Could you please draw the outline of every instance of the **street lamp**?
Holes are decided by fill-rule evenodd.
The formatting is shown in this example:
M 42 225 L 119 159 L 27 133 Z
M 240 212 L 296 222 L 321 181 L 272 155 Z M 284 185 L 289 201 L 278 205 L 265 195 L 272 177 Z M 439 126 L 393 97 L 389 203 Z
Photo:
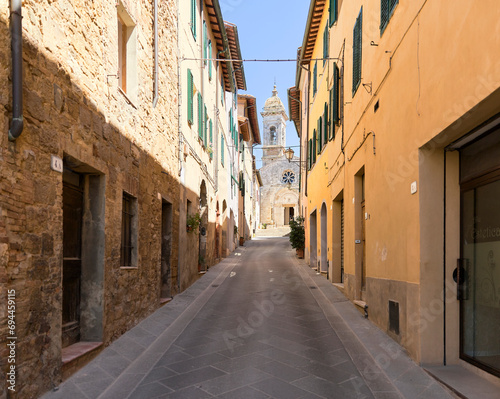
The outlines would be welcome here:
M 290 162 L 293 160 L 294 154 L 294 150 L 292 148 L 288 148 L 284 153 L 287 160 Z

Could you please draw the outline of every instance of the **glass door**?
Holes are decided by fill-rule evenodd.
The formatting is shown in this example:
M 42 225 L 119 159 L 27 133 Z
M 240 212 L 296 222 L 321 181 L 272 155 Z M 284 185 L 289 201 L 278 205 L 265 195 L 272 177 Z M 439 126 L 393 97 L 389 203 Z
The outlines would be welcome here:
M 493 374 L 500 376 L 500 176 L 496 173 L 491 173 L 480 178 L 468 182 L 462 186 L 461 203 L 461 257 L 459 270 L 461 323 L 461 358 L 482 368 Z

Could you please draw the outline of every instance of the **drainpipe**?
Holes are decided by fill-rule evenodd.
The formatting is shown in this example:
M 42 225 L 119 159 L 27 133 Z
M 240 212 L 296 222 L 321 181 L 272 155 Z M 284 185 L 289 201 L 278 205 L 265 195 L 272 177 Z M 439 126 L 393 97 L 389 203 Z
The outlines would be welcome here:
M 23 87 L 22 76 L 22 0 L 11 0 L 11 37 L 12 59 L 12 91 L 13 95 L 12 104 L 12 119 L 8 135 L 9 141 L 15 141 L 21 134 L 23 130 L 22 90 Z
M 159 0 L 154 0 L 154 89 L 153 108 L 155 108 L 157 104 L 159 95 L 158 94 L 158 68 L 159 70 L 158 63 L 158 6 L 157 1 Z

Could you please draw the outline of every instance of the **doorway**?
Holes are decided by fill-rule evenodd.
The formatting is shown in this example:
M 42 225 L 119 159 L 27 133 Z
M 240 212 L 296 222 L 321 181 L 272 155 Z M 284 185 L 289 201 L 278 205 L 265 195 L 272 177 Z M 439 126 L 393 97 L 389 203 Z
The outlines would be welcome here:
M 171 298 L 171 260 L 172 238 L 172 225 L 173 209 L 172 204 L 164 200 L 162 202 L 162 209 L 161 240 L 161 289 L 160 298 Z
M 312 268 L 317 270 L 318 265 L 317 264 L 317 214 L 316 210 L 310 214 L 310 241 L 309 239 L 310 244 L 310 265 Z
M 460 151 L 461 227 L 461 258 L 455 276 L 459 285 L 460 313 L 460 357 L 465 360 L 495 375 L 500 376 L 500 339 L 498 333 L 500 329 L 500 208 L 497 203 L 500 196 L 500 135 L 497 131 Z
M 101 342 L 103 331 L 103 298 L 105 243 L 105 177 L 94 169 L 70 157 L 65 157 L 64 161 L 62 202 L 63 214 L 63 259 L 62 282 L 62 347 L 64 348 L 82 341 L 89 342 Z
M 320 240 L 321 244 L 320 251 L 321 251 L 320 256 L 321 256 L 320 261 L 320 271 L 323 273 L 328 273 L 328 257 L 327 246 L 328 248 L 327 239 L 327 212 L 326 205 L 327 204 L 323 203 L 321 209 L 321 235 Z
M 62 346 L 63 348 L 76 343 L 80 341 L 81 335 L 80 327 L 81 301 L 82 257 L 82 231 L 84 195 L 83 176 L 66 169 L 63 174 L 63 290 L 62 313 Z

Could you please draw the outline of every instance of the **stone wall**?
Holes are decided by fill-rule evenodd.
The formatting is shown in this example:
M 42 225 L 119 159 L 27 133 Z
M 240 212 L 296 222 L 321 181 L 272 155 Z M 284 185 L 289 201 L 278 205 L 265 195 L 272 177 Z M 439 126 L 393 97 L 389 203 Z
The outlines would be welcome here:
M 171 202 L 173 211 L 171 256 L 172 294 L 176 293 L 179 203 L 177 113 L 176 9 L 174 0 L 159 2 L 159 102 L 153 109 L 153 1 L 122 1 L 136 23 L 138 94 L 133 104 L 118 88 L 117 11 L 115 2 L 25 1 L 23 6 L 24 132 L 15 142 L 8 142 L 7 135 L 11 113 L 11 61 L 9 23 L 9 0 L 0 1 L 0 75 L 0 165 L 0 368 L 0 398 L 6 398 L 6 310 L 4 305 L 7 289 L 16 289 L 16 315 L 16 391 L 19 398 L 33 398 L 59 384 L 62 376 L 62 349 L 61 336 L 63 241 L 62 174 L 51 169 L 51 156 L 55 155 L 86 176 L 98 176 L 103 189 L 104 220 L 100 220 L 103 234 L 95 251 L 102 254 L 102 297 L 94 305 L 102 308 L 102 341 L 107 345 L 160 306 L 161 199 Z M 120 267 L 122 195 L 124 190 L 137 197 L 138 219 L 137 267 L 126 269 Z

